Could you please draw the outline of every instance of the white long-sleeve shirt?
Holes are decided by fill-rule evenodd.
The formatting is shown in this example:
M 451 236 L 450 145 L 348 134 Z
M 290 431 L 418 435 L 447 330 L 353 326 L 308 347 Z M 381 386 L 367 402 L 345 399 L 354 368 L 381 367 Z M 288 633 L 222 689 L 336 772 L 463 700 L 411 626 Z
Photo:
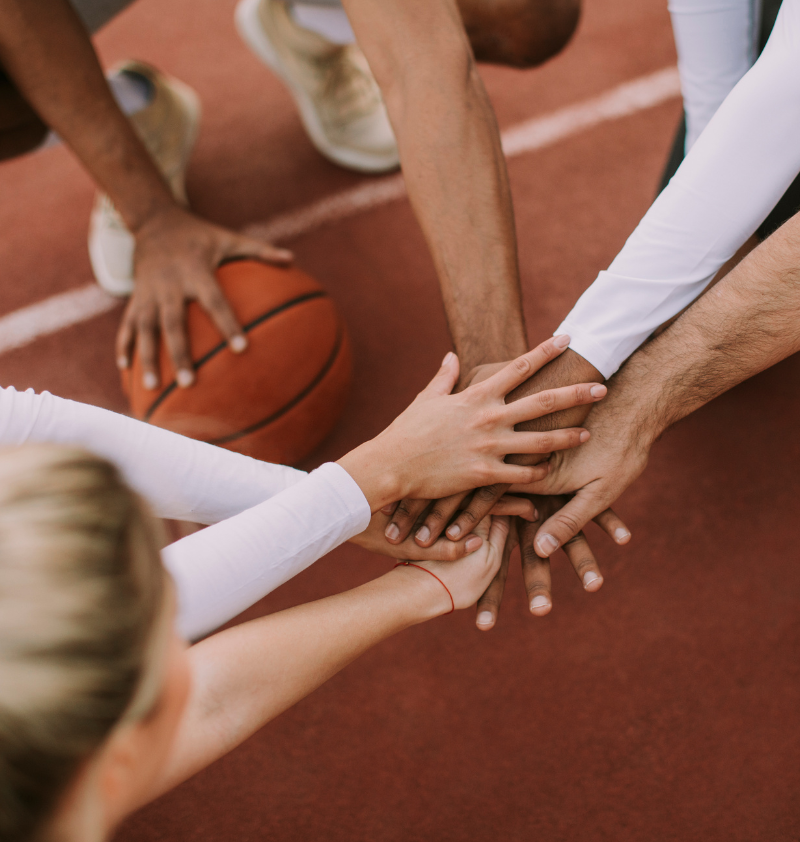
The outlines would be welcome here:
M 785 0 L 768 43 L 758 60 L 734 87 L 695 142 L 674 177 L 649 210 L 608 269 L 600 274 L 556 331 L 572 336 L 570 347 L 594 365 L 606 377 L 610 377 L 653 331 L 698 297 L 720 268 L 756 230 L 800 171 L 800 0 Z M 749 7 L 745 0 L 680 0 L 680 4 L 697 8 L 741 2 L 742 11 Z
M 0 446 L 11 446 L 31 442 L 77 444 L 117 465 L 130 485 L 148 500 L 157 516 L 215 525 L 174 543 L 163 551 L 164 563 L 176 582 L 179 607 L 178 629 L 189 639 L 197 639 L 238 614 L 325 554 L 367 527 L 371 513 L 363 493 L 346 471 L 336 464 L 327 464 L 310 474 L 287 467 L 266 463 L 184 437 L 112 412 L 49 395 L 0 388 Z

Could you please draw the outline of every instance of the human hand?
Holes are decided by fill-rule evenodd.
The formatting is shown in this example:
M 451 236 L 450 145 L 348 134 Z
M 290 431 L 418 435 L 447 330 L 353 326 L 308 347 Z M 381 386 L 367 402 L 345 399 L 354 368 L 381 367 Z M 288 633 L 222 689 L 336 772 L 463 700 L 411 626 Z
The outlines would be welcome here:
M 517 519 L 512 522 L 500 569 L 477 605 L 476 624 L 480 630 L 490 630 L 496 623 L 504 591 L 510 558 L 514 549 L 519 545 L 524 585 L 527 593 L 529 609 L 534 616 L 543 616 L 549 613 L 552 607 L 551 580 L 549 559 L 544 560 L 534 551 L 533 542 L 537 528 L 549 517 L 566 504 L 569 498 L 565 496 L 536 497 L 536 507 L 539 515 L 534 522 L 527 522 Z M 582 531 L 578 533 L 563 546 L 566 555 L 587 592 L 595 592 L 603 585 L 603 578 L 588 541 Z M 624 524 L 612 510 L 608 509 L 593 519 L 617 544 L 625 544 L 630 538 L 630 534 Z
M 578 445 L 589 437 L 581 428 L 552 431 L 548 433 L 518 432 L 513 428 L 522 421 L 564 407 L 597 402 L 605 393 L 605 387 L 589 384 L 554 390 L 505 404 L 505 396 L 534 372 L 561 353 L 568 342 L 568 336 L 546 341 L 484 381 L 456 394 L 450 394 L 458 378 L 458 361 L 454 354 L 447 355 L 438 374 L 409 407 L 380 435 L 343 457 L 339 462 L 361 486 L 374 511 L 395 500 L 405 498 L 429 499 L 449 496 L 477 486 L 495 483 L 531 482 L 545 475 L 542 468 L 509 464 L 503 460 L 507 454 L 548 452 Z
M 447 536 L 454 540 L 467 533 L 491 511 L 500 497 L 508 491 L 508 485 L 499 483 L 478 488 L 474 492 L 437 501 L 432 504 L 424 500 L 403 500 L 397 508 L 387 536 L 389 540 L 405 540 L 413 528 L 417 530 L 415 540 L 422 546 L 430 546 L 447 527 Z M 546 393 L 544 400 L 555 388 L 594 381 L 603 381 L 600 373 L 580 355 L 568 348 L 565 352 L 550 361 L 508 395 L 506 399 L 508 403 L 540 393 Z M 529 431 L 544 432 L 581 425 L 591 409 L 593 404 L 579 404 L 568 407 L 555 408 L 545 414 L 521 422 L 515 429 Z M 474 367 L 464 382 L 470 385 L 482 382 L 496 373 L 507 363 L 490 363 Z M 508 455 L 506 461 L 512 464 L 531 465 L 541 464 L 543 475 L 547 470 L 548 453 Z M 427 508 L 427 513 L 420 523 L 421 516 Z M 453 519 L 460 508 L 462 513 Z
M 411 566 L 398 566 L 390 575 L 415 576 L 415 587 L 424 588 L 436 606 L 434 616 L 449 613 L 452 608 L 461 609 L 472 606 L 486 589 L 497 573 L 503 556 L 503 550 L 509 531 L 509 518 L 502 516 L 487 518 L 475 527 L 476 535 L 484 539 L 480 549 L 455 562 L 423 561 L 414 564 L 433 572 L 447 588 L 447 592 L 433 577 L 425 576 Z
M 238 234 L 199 218 L 175 203 L 159 210 L 135 231 L 135 290 L 125 311 L 116 339 L 117 364 L 121 368 L 129 368 L 134 342 L 138 346 L 143 372 L 143 386 L 150 390 L 159 386 L 158 333 L 163 336 L 175 371 L 177 385 L 187 388 L 195 381 L 185 322 L 185 306 L 188 301 L 197 300 L 208 313 L 235 354 L 242 352 L 248 344 L 243 332 L 215 277 L 215 270 L 226 258 L 247 257 L 284 265 L 293 259 L 290 252 Z
M 587 453 L 574 454 L 580 458 L 562 458 L 562 454 L 554 454 L 551 459 L 552 473 L 543 481 L 520 487 L 516 491 L 544 494 L 575 493 L 563 508 L 552 514 L 538 527 L 534 545 L 536 553 L 544 559 L 574 538 L 585 524 L 605 511 L 643 471 L 647 463 L 652 445 L 660 430 L 651 427 L 631 414 L 629 403 L 619 400 L 591 415 L 587 423 L 592 431 L 591 448 Z M 630 533 L 622 524 L 614 527 L 614 539 L 623 545 L 630 539 Z

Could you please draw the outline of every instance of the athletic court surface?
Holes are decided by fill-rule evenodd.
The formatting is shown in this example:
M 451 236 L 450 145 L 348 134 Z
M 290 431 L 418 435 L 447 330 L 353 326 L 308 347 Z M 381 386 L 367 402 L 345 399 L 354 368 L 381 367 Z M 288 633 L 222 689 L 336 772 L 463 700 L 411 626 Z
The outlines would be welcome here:
M 513 564 L 497 629 L 478 633 L 471 610 L 415 628 L 378 647 L 218 763 L 133 817 L 118 834 L 122 842 L 306 842 L 446 842 L 745 841 L 787 842 L 800 839 L 800 568 L 797 562 L 799 362 L 792 358 L 712 403 L 668 433 L 654 451 L 649 469 L 617 505 L 635 535 L 629 547 L 619 548 L 589 529 L 607 581 L 599 595 L 586 595 L 561 555 L 554 562 L 552 614 L 537 620 L 527 612 L 518 565 Z M 336 457 L 382 429 L 429 379 L 449 346 L 436 278 L 398 177 L 364 178 L 327 164 L 313 149 L 281 84 L 242 46 L 233 29 L 233 0 L 141 0 L 103 31 L 97 41 L 107 65 L 128 56 L 150 61 L 196 87 L 205 103 L 202 130 L 187 182 L 195 209 L 220 223 L 271 233 L 295 251 L 298 265 L 315 275 L 339 303 L 354 340 L 356 383 L 347 411 L 329 440 L 304 468 Z M 578 35 L 563 54 L 538 71 L 483 70 L 506 140 L 517 217 L 525 306 L 531 344 L 549 335 L 599 269 L 606 267 L 652 200 L 680 110 L 666 0 L 587 0 Z M 126 409 L 113 360 L 113 336 L 122 309 L 93 289 L 85 241 L 93 187 L 65 149 L 52 149 L 0 167 L 0 384 L 51 392 L 117 410 Z M 387 569 L 390 562 L 346 545 L 249 611 L 253 616 L 348 588 Z

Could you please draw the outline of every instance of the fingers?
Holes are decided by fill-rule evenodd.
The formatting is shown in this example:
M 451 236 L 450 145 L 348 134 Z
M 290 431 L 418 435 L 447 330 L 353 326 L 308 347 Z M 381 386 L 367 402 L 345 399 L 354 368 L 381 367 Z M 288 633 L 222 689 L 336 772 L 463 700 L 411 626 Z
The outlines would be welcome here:
M 604 385 L 595 383 L 588 383 L 541 391 L 536 394 L 508 403 L 506 411 L 506 417 L 512 425 L 523 423 L 555 412 L 600 401 L 607 393 L 607 389 Z
M 579 532 L 575 537 L 566 542 L 564 549 L 568 558 L 586 591 L 593 592 L 599 590 L 603 583 L 603 578 L 596 560 L 592 552 L 589 544 L 583 532 Z
M 295 257 L 290 250 L 244 236 L 236 236 L 227 250 L 224 257 L 250 257 L 262 260 L 271 264 L 284 265 L 291 263 Z
M 595 523 L 619 545 L 625 545 L 630 541 L 631 537 L 630 531 L 625 524 L 613 510 L 609 508 L 602 512 L 593 519 Z
M 510 524 L 502 554 L 500 566 L 493 580 L 478 601 L 476 607 L 476 624 L 479 630 L 490 630 L 496 623 L 507 577 L 510 557 L 518 542 L 515 524 Z
M 212 274 L 208 273 L 201 283 L 197 284 L 197 298 L 202 307 L 207 311 L 234 353 L 241 353 L 247 348 L 247 342 L 244 333 L 230 305 Z
M 468 506 L 447 529 L 446 534 L 452 540 L 458 540 L 462 535 L 470 533 L 479 522 L 491 512 L 494 507 L 507 490 L 508 485 L 497 484 L 480 488 L 475 491 Z
M 415 536 L 415 541 L 422 547 L 430 546 L 441 534 L 469 492 L 440 499 L 432 503 L 423 523 L 417 530 Z
M 504 396 L 529 378 L 546 364 L 557 357 L 566 349 L 570 340 L 568 336 L 562 335 L 547 340 L 532 350 L 514 360 L 494 375 L 486 380 L 483 385 L 493 393 L 499 396 Z
M 189 342 L 186 331 L 184 301 L 179 297 L 172 297 L 162 304 L 160 313 L 162 334 L 175 371 L 175 378 L 179 387 L 186 388 L 194 383 L 194 372 L 189 350 Z
M 490 513 L 494 516 L 502 515 L 505 516 L 516 516 L 532 522 L 539 519 L 538 513 L 532 501 L 528 498 L 505 494 L 495 503 Z
M 125 309 L 121 323 L 116 337 L 115 346 L 116 359 L 118 368 L 122 370 L 128 368 L 131 364 L 131 360 L 135 336 L 135 321 L 132 306 L 132 302 L 129 302 Z
M 422 394 L 441 395 L 449 395 L 457 383 L 460 369 L 458 357 L 452 352 L 448 352 L 444 358 L 439 370 L 423 391 Z
M 551 575 L 549 559 L 541 559 L 534 548 L 534 539 L 537 524 L 523 523 L 520 536 L 520 545 L 523 579 L 528 598 L 529 611 L 536 616 L 544 616 L 549 613 L 552 607 L 551 588 Z
M 580 532 L 584 525 L 606 509 L 605 505 L 599 503 L 594 493 L 588 488 L 583 488 L 563 507 L 553 514 L 537 531 L 534 545 L 537 553 L 544 558 L 548 557 Z
M 406 539 L 414 527 L 419 517 L 431 501 L 426 500 L 404 499 L 398 503 L 391 520 L 385 530 L 385 537 L 391 544 L 398 544 Z
M 158 360 L 158 327 L 157 314 L 155 305 L 149 305 L 137 312 L 135 322 L 137 334 L 136 341 L 143 373 L 143 387 L 152 391 L 157 388 L 160 382 Z
M 590 437 L 589 431 L 582 428 L 565 428 L 544 433 L 536 432 L 512 432 L 500 439 L 499 444 L 502 452 L 518 454 L 547 454 L 554 451 L 570 449 L 588 441 Z
M 428 547 L 421 547 L 410 537 L 396 547 L 391 547 L 391 555 L 399 559 L 411 561 L 424 561 L 422 560 L 449 562 L 456 561 L 478 550 L 484 544 L 484 539 L 480 535 L 470 534 L 460 541 L 454 542 L 445 538 L 441 538 Z

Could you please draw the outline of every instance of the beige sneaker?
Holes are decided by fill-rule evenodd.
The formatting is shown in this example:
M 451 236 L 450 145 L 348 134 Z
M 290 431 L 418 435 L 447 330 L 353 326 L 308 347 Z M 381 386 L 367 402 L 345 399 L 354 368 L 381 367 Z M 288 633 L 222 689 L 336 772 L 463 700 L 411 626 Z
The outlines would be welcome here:
M 116 68 L 117 72 L 130 71 L 148 79 L 152 85 L 153 96 L 149 104 L 129 118 L 142 141 L 165 176 L 177 200 L 186 205 L 185 175 L 199 124 L 201 110 L 198 96 L 189 86 L 141 62 L 129 61 Z M 129 296 L 134 290 L 133 265 L 135 241 L 107 195 L 98 192 L 91 216 L 88 243 L 91 265 L 99 285 L 114 296 Z
M 400 164 L 397 146 L 380 91 L 361 51 L 356 44 L 338 45 L 300 26 L 292 19 L 284 0 L 240 0 L 235 13 L 236 26 L 242 38 L 259 59 L 268 65 L 287 85 L 297 104 L 301 119 L 314 145 L 325 157 L 342 166 L 362 172 L 377 173 L 394 169 Z

